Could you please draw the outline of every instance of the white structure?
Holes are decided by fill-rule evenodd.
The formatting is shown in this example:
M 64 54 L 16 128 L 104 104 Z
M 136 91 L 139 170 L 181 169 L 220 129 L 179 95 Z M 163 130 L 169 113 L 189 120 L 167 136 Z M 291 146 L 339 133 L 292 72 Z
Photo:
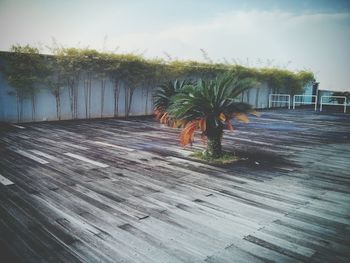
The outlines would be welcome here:
M 315 112 L 317 109 L 317 95 L 294 95 L 293 98 L 293 109 L 295 109 L 295 104 L 303 104 L 314 105 Z M 311 98 L 311 102 L 302 100 L 297 100 L 297 98 Z M 314 98 L 314 102 L 312 102 L 312 98 Z
M 346 97 L 344 96 L 321 96 L 320 103 L 320 111 L 322 111 L 323 104 L 324 105 L 329 105 L 338 106 L 343 105 L 344 107 L 344 113 L 346 113 L 346 108 L 347 104 Z M 338 99 L 336 98 L 344 99 L 344 100 L 343 104 L 337 103 L 329 103 L 330 99 Z M 328 98 L 327 102 L 324 102 L 325 97 L 326 98 Z
M 288 109 L 290 109 L 290 95 L 288 94 L 269 94 L 269 108 L 273 107 L 272 106 L 272 103 L 287 103 L 288 105 Z M 276 100 L 274 99 L 275 97 L 276 99 Z M 284 100 L 282 99 L 285 98 Z

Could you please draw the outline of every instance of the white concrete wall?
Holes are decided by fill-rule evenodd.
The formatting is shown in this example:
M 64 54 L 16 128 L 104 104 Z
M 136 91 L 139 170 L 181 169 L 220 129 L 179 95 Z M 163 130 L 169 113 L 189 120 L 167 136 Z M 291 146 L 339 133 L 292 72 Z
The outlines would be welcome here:
M 0 74 L 0 121 L 17 122 L 17 105 L 15 96 L 9 94 L 10 91 L 14 91 L 7 84 Z M 36 96 L 36 113 L 34 121 L 50 121 L 57 120 L 56 111 L 56 101 L 54 96 L 46 89 L 41 89 Z M 131 110 L 129 116 L 138 116 L 151 115 L 153 112 L 152 97 L 152 91 L 150 90 L 147 97 L 145 88 L 139 87 L 134 92 Z M 256 108 L 268 108 L 268 98 L 271 90 L 266 83 L 262 83 L 259 88 L 254 88 L 243 93 L 243 101 L 251 104 Z M 99 80 L 93 80 L 92 84 L 91 99 L 91 118 L 101 118 L 101 85 Z M 104 109 L 102 115 L 104 117 L 114 117 L 114 105 L 113 84 L 107 80 L 104 97 L 105 97 Z M 68 90 L 66 87 L 61 94 L 61 120 L 67 120 L 72 119 Z M 84 90 L 83 81 L 80 81 L 78 92 L 78 119 L 86 119 Z M 23 104 L 23 115 L 22 122 L 29 122 L 33 121 L 32 116 L 32 108 L 31 99 L 26 99 Z M 121 85 L 118 103 L 119 107 L 118 117 L 124 117 L 126 112 L 125 107 L 125 85 Z M 287 105 L 275 105 L 282 108 Z M 147 100 L 147 109 L 146 107 Z
M 57 120 L 56 107 L 56 101 L 54 96 L 48 89 L 40 89 L 35 98 L 35 103 L 36 113 L 34 121 Z M 9 94 L 13 89 L 7 85 L 6 81 L 0 76 L 0 121 L 17 122 L 17 104 L 15 96 Z M 145 88 L 139 87 L 135 90 L 133 97 L 131 109 L 129 116 L 152 115 L 152 103 L 151 90 L 147 96 Z M 90 110 L 91 114 L 91 118 L 101 118 L 101 84 L 99 80 L 92 81 Z M 104 108 L 102 114 L 103 117 L 114 117 L 114 97 L 113 86 L 111 82 L 107 80 L 104 95 Z M 64 88 L 61 94 L 61 119 L 65 120 L 72 119 L 68 89 Z M 84 89 L 83 83 L 81 80 L 78 90 L 78 119 L 85 119 L 86 117 Z M 32 103 L 30 99 L 26 99 L 23 104 L 23 122 L 28 122 L 32 121 Z M 121 84 L 120 87 L 119 101 L 118 99 L 119 108 L 118 117 L 122 117 L 125 116 L 125 85 Z M 146 107 L 146 100 L 147 104 L 147 110 Z

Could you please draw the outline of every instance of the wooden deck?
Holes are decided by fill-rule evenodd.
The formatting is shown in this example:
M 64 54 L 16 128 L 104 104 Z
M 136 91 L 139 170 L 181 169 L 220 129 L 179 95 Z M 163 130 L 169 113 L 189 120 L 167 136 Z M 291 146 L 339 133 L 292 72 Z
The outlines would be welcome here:
M 253 118 L 250 124 L 237 124 L 238 130 L 233 133 L 227 132 L 224 137 L 225 148 L 243 156 L 242 161 L 226 166 L 211 166 L 187 158 L 190 152 L 203 148 L 198 139 L 193 148 L 183 149 L 178 146 L 178 131 L 165 127 L 149 118 L 136 118 L 128 121 L 111 119 L 26 124 L 1 128 L 0 134 L 0 262 L 224 262 L 350 262 L 350 116 L 342 114 L 320 114 L 305 110 L 287 111 L 265 111 L 260 118 Z

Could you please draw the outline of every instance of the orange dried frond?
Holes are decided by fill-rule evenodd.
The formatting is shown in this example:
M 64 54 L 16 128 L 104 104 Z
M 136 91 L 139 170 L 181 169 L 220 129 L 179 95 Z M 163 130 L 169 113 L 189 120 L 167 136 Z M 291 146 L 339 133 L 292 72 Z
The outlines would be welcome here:
M 207 119 L 203 118 L 199 120 L 198 123 L 199 128 L 202 132 L 206 131 L 206 120 Z
M 160 123 L 163 124 L 167 124 L 169 119 L 168 116 L 169 115 L 166 111 L 160 119 Z
M 183 120 L 181 126 L 182 128 L 186 127 L 186 125 L 190 122 Z
M 247 123 L 249 122 L 249 119 L 246 114 L 240 113 L 238 113 L 234 115 L 234 119 L 235 117 L 238 121 L 242 122 Z
M 226 121 L 226 117 L 224 113 L 220 113 L 219 118 L 220 121 Z
M 160 119 L 163 114 L 164 113 L 159 110 L 160 109 L 155 109 L 154 112 L 155 117 L 157 120 L 161 120 Z
M 171 127 L 173 128 L 177 128 L 176 121 L 173 121 Z
M 183 147 L 193 142 L 194 137 L 194 133 L 198 126 L 198 121 L 193 121 L 195 122 L 188 122 L 185 127 L 182 131 L 180 135 L 180 142 Z
M 226 128 L 231 131 L 235 130 L 234 129 L 234 128 L 229 119 L 227 119 L 225 123 L 226 124 Z
M 250 111 L 251 114 L 257 117 L 260 117 L 261 115 L 261 113 L 260 113 L 255 110 L 254 109 L 251 113 Z
M 174 120 L 172 126 L 174 128 L 178 128 L 182 126 L 183 125 L 183 121 L 179 120 Z

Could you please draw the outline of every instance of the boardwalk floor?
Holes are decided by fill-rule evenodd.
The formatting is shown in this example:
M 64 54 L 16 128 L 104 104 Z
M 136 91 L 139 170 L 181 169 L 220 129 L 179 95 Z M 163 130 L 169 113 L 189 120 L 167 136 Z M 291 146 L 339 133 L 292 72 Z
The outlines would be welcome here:
M 178 146 L 178 131 L 162 126 L 151 119 L 139 118 L 127 121 L 114 119 L 24 124 L 0 129 L 0 262 L 7 262 L 235 262 L 350 262 L 350 116 L 342 114 L 321 114 L 308 111 L 265 111 L 260 118 L 253 118 L 250 124 L 236 124 L 237 131 L 233 133 L 227 132 L 223 138 L 226 150 L 233 150 L 243 158 L 240 162 L 224 166 L 211 166 L 188 158 L 190 152 L 204 147 L 197 141 L 192 148 L 184 149 Z

